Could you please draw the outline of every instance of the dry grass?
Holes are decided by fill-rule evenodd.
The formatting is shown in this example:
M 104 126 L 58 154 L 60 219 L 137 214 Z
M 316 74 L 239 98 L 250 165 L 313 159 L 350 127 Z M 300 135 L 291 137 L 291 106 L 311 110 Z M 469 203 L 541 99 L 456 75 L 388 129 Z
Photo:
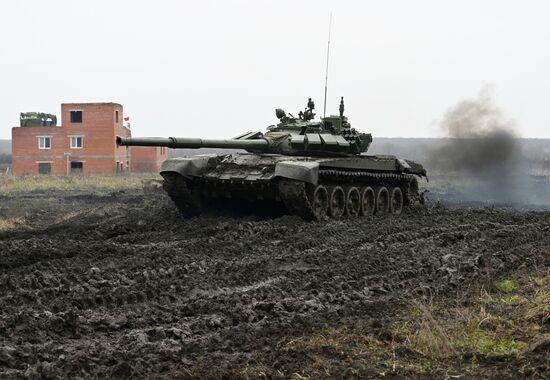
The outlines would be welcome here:
M 5 232 L 21 228 L 24 228 L 26 225 L 25 219 L 22 217 L 16 217 L 12 218 L 0 219 L 0 232 Z
M 291 355 L 297 352 L 304 353 L 308 353 L 312 360 L 311 368 L 300 369 L 291 373 L 290 377 L 294 379 L 310 379 L 324 377 L 338 376 L 340 369 L 333 366 L 333 360 L 352 366 L 365 360 L 378 351 L 384 348 L 384 344 L 380 340 L 371 335 L 365 333 L 357 328 L 343 327 L 341 328 L 326 328 L 320 333 L 302 337 L 298 337 L 281 343 L 280 347 L 280 351 Z M 332 358 L 327 361 L 327 357 Z
M 267 379 L 271 371 L 269 367 L 264 364 L 260 363 L 256 363 L 254 364 L 249 364 L 240 371 L 239 376 L 246 380 L 257 379 Z
M 345 356 L 352 354 L 362 354 L 372 352 L 380 348 L 380 342 L 371 336 L 365 335 L 355 329 L 349 328 L 328 328 L 322 333 L 304 337 L 299 337 L 284 343 L 281 347 L 282 351 L 303 350 L 325 350 L 328 348 Z
M 73 190 L 108 191 L 113 191 L 122 189 L 143 188 L 144 184 L 152 179 L 160 179 L 160 177 L 153 174 L 147 175 L 111 176 L 90 176 L 86 177 L 82 176 L 26 176 L 22 177 L 6 176 L 0 176 L 0 195 L 7 195 L 25 192 L 52 190 Z
M 382 377 L 392 374 L 408 377 L 424 376 L 456 370 L 476 374 L 485 359 L 496 358 L 518 360 L 544 345 L 550 345 L 550 334 L 547 329 L 550 318 L 550 275 L 513 279 L 502 279 L 492 284 L 488 289 L 482 288 L 479 294 L 469 299 L 454 300 L 449 299 L 433 303 L 412 301 L 407 309 L 392 322 L 376 331 L 354 327 L 331 327 L 314 334 L 284 340 L 279 344 L 278 355 L 305 358 L 300 368 L 291 368 L 281 373 L 281 369 L 275 370 L 266 364 L 247 366 L 243 373 L 248 378 L 280 376 L 299 379 L 339 377 L 343 368 L 352 368 L 358 370 L 357 374 Z
M 393 327 L 393 333 L 402 339 L 404 345 L 426 356 L 435 356 L 439 358 L 444 358 L 456 355 L 456 351 L 450 333 L 435 317 L 433 312 L 433 308 L 423 303 L 413 301 L 413 309 L 414 315 L 419 315 L 418 319 L 411 321 L 406 321 L 403 326 L 397 325 Z
M 524 314 L 524 318 L 529 321 L 532 321 L 542 326 L 546 324 L 550 321 L 550 276 L 546 276 L 546 277 L 535 279 L 535 284 L 532 298 L 528 301 L 526 309 Z
M 520 280 L 505 279 L 495 282 L 492 291 L 482 290 L 480 296 L 465 305 L 427 305 L 415 302 L 407 312 L 410 316 L 420 310 L 421 318 L 417 320 L 407 320 L 403 323 L 397 322 L 394 327 L 396 334 L 402 338 L 406 346 L 429 358 L 440 359 L 461 356 L 517 356 L 544 333 L 544 327 L 550 317 L 550 275 L 538 277 L 518 279 Z

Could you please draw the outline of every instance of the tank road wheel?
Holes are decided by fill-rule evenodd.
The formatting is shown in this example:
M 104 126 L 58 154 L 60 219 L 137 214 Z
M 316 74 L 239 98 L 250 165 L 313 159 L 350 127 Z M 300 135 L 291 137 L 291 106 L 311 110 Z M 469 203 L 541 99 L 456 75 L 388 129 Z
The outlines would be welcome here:
M 395 187 L 391 189 L 390 204 L 390 212 L 397 215 L 401 214 L 403 207 L 403 194 L 400 188 L 399 187 Z
M 329 205 L 329 198 L 327 189 L 323 185 L 318 185 L 314 190 L 311 196 L 310 200 L 311 208 L 317 220 L 321 220 L 326 218 Z
M 361 215 L 366 216 L 370 216 L 374 214 L 375 208 L 375 195 L 374 191 L 371 187 L 367 187 L 363 189 L 361 197 Z
M 360 212 L 361 208 L 361 196 L 357 187 L 352 187 L 348 189 L 346 196 L 346 215 L 352 217 L 358 216 Z
M 341 186 L 334 186 L 330 194 L 329 209 L 329 215 L 334 219 L 340 219 L 345 212 L 346 204 L 346 199 L 345 194 Z
M 377 189 L 376 196 L 376 214 L 386 214 L 389 212 L 390 202 L 390 196 L 388 191 L 387 188 L 382 186 Z

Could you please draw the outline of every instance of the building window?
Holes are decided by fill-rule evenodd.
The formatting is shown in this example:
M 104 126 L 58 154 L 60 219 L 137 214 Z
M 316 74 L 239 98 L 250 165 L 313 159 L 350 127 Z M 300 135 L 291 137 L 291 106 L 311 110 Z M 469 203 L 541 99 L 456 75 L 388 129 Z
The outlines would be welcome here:
M 38 173 L 41 174 L 51 174 L 51 163 L 38 163 Z
M 83 118 L 82 117 L 82 111 L 80 110 L 72 110 L 74 111 L 70 111 L 70 119 L 71 123 L 82 123 Z
M 71 173 L 75 174 L 79 174 L 83 173 L 83 162 L 81 162 L 71 161 L 70 166 Z
M 72 149 L 76 149 L 83 148 L 83 137 L 81 136 L 71 136 L 70 139 L 70 148 Z
M 115 112 L 115 122 L 118 123 L 119 121 L 119 112 L 117 109 Z
M 51 149 L 51 137 L 45 136 L 39 136 L 41 137 L 37 137 L 38 141 L 38 148 L 41 149 Z

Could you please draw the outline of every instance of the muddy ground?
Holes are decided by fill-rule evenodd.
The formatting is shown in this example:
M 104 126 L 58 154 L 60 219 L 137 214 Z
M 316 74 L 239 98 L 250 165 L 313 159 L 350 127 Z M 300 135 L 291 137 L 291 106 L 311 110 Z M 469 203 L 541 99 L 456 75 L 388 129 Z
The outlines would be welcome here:
M 449 208 L 436 204 L 413 208 L 400 217 L 390 216 L 314 223 L 287 216 L 272 218 L 253 216 L 205 216 L 184 221 L 161 190 L 125 190 L 97 195 L 81 191 L 40 191 L 0 197 L 0 217 L 15 224 L 0 233 L 0 378 L 219 378 L 306 377 L 406 378 L 549 377 L 547 346 L 515 356 L 459 356 L 427 368 L 407 368 L 390 364 L 365 350 L 362 359 L 350 362 L 330 344 L 296 349 L 295 340 L 343 327 L 376 337 L 378 344 L 393 344 L 387 330 L 413 301 L 467 300 L 484 285 L 506 277 L 545 272 L 550 266 L 550 212 L 519 212 L 489 208 Z M 420 357 L 418 352 L 407 350 L 392 354 L 414 360 Z M 321 358 L 331 365 L 321 374 L 313 367 Z M 548 321 L 543 321 L 540 334 L 548 334 Z

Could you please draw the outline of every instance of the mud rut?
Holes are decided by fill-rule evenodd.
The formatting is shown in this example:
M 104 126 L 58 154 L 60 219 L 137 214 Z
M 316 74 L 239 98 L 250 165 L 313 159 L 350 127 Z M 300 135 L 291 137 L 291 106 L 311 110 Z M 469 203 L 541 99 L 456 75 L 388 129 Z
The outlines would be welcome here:
M 297 357 L 276 358 L 273 353 L 282 339 L 318 331 L 325 326 L 359 323 L 379 324 L 397 312 L 406 299 L 448 294 L 485 278 L 491 278 L 518 269 L 550 266 L 550 213 L 514 213 L 488 209 L 454 210 L 433 206 L 414 208 L 401 215 L 315 223 L 287 216 L 276 219 L 209 217 L 182 220 L 163 192 L 128 191 L 104 197 L 67 192 L 2 198 L 1 216 L 24 215 L 31 227 L 0 234 L 0 375 L 7 378 L 64 377 L 189 377 L 231 372 L 264 357 L 283 372 L 293 370 Z

